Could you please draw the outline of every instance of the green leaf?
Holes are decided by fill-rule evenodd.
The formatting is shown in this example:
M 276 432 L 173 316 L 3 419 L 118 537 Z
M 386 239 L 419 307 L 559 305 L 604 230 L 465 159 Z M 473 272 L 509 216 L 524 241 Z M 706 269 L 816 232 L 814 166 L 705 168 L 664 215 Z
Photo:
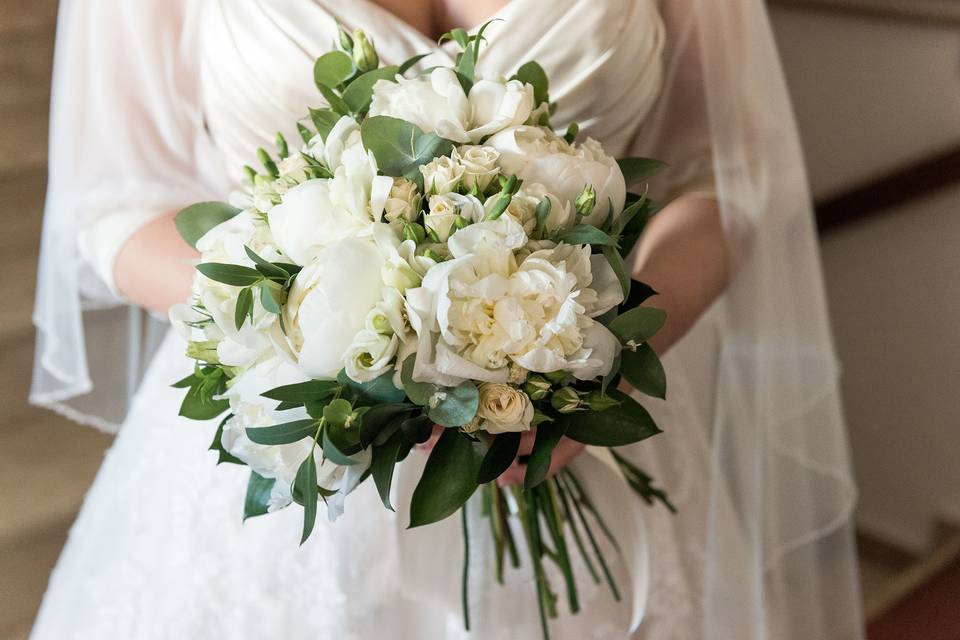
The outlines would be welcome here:
M 417 382 L 413 380 L 413 373 L 416 355 L 410 355 L 403 363 L 401 371 L 401 381 L 407 396 L 412 402 L 420 406 L 426 406 L 437 388 L 435 384 L 424 382 Z
M 333 442 L 329 436 L 330 428 L 325 428 L 322 437 L 322 447 L 325 458 L 335 464 L 343 466 L 351 466 L 356 464 L 357 462 L 341 451 Z
M 606 394 L 609 387 L 619 380 L 620 371 L 622 364 L 622 358 L 623 350 L 616 351 L 616 353 L 609 373 L 602 378 L 601 385 L 601 393 Z
M 622 446 L 635 443 L 655 435 L 661 432 L 647 411 L 631 397 L 617 390 L 609 390 L 607 394 L 621 404 L 601 412 L 591 411 L 581 411 L 559 416 L 557 425 L 563 425 L 566 436 L 583 444 L 608 447 Z
M 408 441 L 418 444 L 425 443 L 431 436 L 433 429 L 433 422 L 427 415 L 421 414 L 404 420 L 399 426 Z
M 521 66 L 517 71 L 514 77 L 524 83 L 532 85 L 534 90 L 535 106 L 545 102 L 549 102 L 549 80 L 547 75 L 541 66 L 534 61 L 529 61 Z
M 620 307 L 623 310 L 638 307 L 651 297 L 657 295 L 658 292 L 645 283 L 636 280 L 632 280 L 631 293 Z
M 416 55 L 408 59 L 403 63 L 400 66 L 397 71 L 398 74 L 403 75 L 410 69 L 418 63 L 424 58 L 431 55 L 430 53 Z
M 268 512 L 270 496 L 276 481 L 276 478 L 265 478 L 261 476 L 254 471 L 251 471 L 248 482 L 244 506 L 243 520 L 245 521 L 249 518 L 267 514 Z
M 175 227 L 183 239 L 192 247 L 196 248 L 196 244 L 201 237 L 214 227 L 232 218 L 241 211 L 225 202 L 202 202 L 190 206 L 180 211 L 175 218 Z
M 324 436 L 329 439 L 330 443 L 345 456 L 351 456 L 357 453 L 362 449 L 359 439 L 359 430 L 353 427 L 347 427 L 335 424 L 327 424 L 324 429 Z
M 554 424 L 543 424 L 538 427 L 534 446 L 527 464 L 527 468 L 524 478 L 524 489 L 528 490 L 534 488 L 545 480 L 549 470 L 553 451 L 563 436 L 566 425 L 561 422 Z
M 260 298 L 263 308 L 270 313 L 279 315 L 281 312 L 281 305 L 285 301 L 286 295 L 282 290 L 275 288 L 267 281 L 261 283 L 260 290 Z
M 349 115 L 350 111 L 349 107 L 337 93 L 332 89 L 322 85 L 318 87 L 321 93 L 331 110 L 337 114 L 342 116 Z
M 482 445 L 475 443 L 468 437 L 453 429 L 444 431 L 431 453 L 419 482 L 413 493 L 410 508 L 410 528 L 426 525 L 439 521 L 453 514 L 467 501 L 477 488 L 476 478 L 483 456 Z
M 402 436 L 398 431 L 382 445 L 373 449 L 370 468 L 373 479 L 384 506 L 390 510 L 394 510 L 390 499 L 390 495 L 395 466 L 402 441 Z
M 332 401 L 323 409 L 323 419 L 330 424 L 336 425 L 341 427 L 345 426 L 353 412 L 353 408 L 350 402 L 344 399 L 340 398 Z
M 194 420 L 207 420 L 217 417 L 229 409 L 229 401 L 224 399 L 216 400 L 211 396 L 221 393 L 224 387 L 219 386 L 209 390 L 201 384 L 197 384 L 189 389 L 180 407 L 179 415 Z
M 337 380 L 341 385 L 349 387 L 359 394 L 359 403 L 370 405 L 385 403 L 401 403 L 406 396 L 403 390 L 395 387 L 393 383 L 393 373 L 387 373 L 369 382 L 357 382 L 348 377 L 345 371 L 341 370 L 338 375 Z
M 471 420 L 476 414 L 479 404 L 479 392 L 475 384 L 470 381 L 465 381 L 456 387 L 440 389 L 432 398 L 428 410 L 428 416 L 439 425 L 446 427 L 461 427 Z
M 559 239 L 567 244 L 580 245 L 587 245 L 611 246 L 615 247 L 617 243 L 615 239 L 598 228 L 594 226 L 586 224 L 580 224 L 560 234 Z
M 628 187 L 648 179 L 661 171 L 668 166 L 666 163 L 654 159 L 635 157 L 616 160 L 624 176 L 625 182 Z
M 310 117 L 314 125 L 317 129 L 317 132 L 321 137 L 325 141 L 329 133 L 339 120 L 341 116 L 339 114 L 328 108 L 315 109 L 311 108 L 309 112 Z
M 462 53 L 458 56 L 457 63 L 455 70 L 463 90 L 465 94 L 469 94 L 474 84 L 476 60 L 474 48 L 466 47 Z
M 608 246 L 604 246 L 602 252 L 613 270 L 622 288 L 624 299 L 628 298 L 630 294 L 631 284 L 631 275 L 628 270 L 624 260 L 622 256 L 616 247 Z
M 252 316 L 253 308 L 253 297 L 251 288 L 247 287 L 242 289 L 239 293 L 235 309 L 235 326 L 239 331 L 246 321 L 247 317 Z
M 419 168 L 436 157 L 448 155 L 452 152 L 453 144 L 433 133 L 425 133 L 413 124 L 399 119 L 386 116 L 373 116 L 365 119 L 361 126 L 361 137 L 364 147 L 375 155 L 379 169 L 383 174 L 395 177 L 405 177 L 418 182 L 422 180 Z
M 278 445 L 294 443 L 309 437 L 313 437 L 317 430 L 317 422 L 312 419 L 303 419 L 268 427 L 256 428 L 247 428 L 246 433 L 248 438 L 255 443 L 266 445 Z
M 339 387 L 339 383 L 332 381 L 311 380 L 304 382 L 277 387 L 260 394 L 265 398 L 282 401 L 303 403 L 312 400 L 322 400 L 333 396 Z
M 666 322 L 666 311 L 651 307 L 640 306 L 623 313 L 611 321 L 608 328 L 625 344 L 632 342 L 638 344 L 645 342 L 655 335 Z
M 294 481 L 295 494 L 298 494 L 304 508 L 304 518 L 302 535 L 300 543 L 301 545 L 308 539 L 315 525 L 316 520 L 318 495 L 316 462 L 312 450 L 299 468 Z
M 245 244 L 244 249 L 246 254 L 255 264 L 258 271 L 267 278 L 275 278 L 282 281 L 287 279 L 291 274 L 286 271 L 282 268 L 264 259 L 246 245 Z
M 226 423 L 233 415 L 229 415 L 220 422 L 213 440 L 207 450 L 218 452 L 218 458 L 217 464 L 227 463 L 245 465 L 246 463 L 232 455 L 223 447 L 222 440 L 223 431 Z
M 522 435 L 518 432 L 507 432 L 495 436 L 481 463 L 476 480 L 477 484 L 485 484 L 494 480 L 507 470 L 516 458 Z
M 240 265 L 221 263 L 201 263 L 196 266 L 197 270 L 210 279 L 215 281 L 234 286 L 246 287 L 255 284 L 260 281 L 263 277 L 256 269 Z
M 375 404 L 362 416 L 359 428 L 360 441 L 363 446 L 367 446 L 375 440 L 380 431 L 393 421 L 413 410 L 415 406 L 405 403 Z
M 667 383 L 665 371 L 658 356 L 648 344 L 642 344 L 635 351 L 627 350 L 622 351 L 622 357 L 621 374 L 634 388 L 648 395 L 662 399 L 666 398 Z
M 342 84 L 354 73 L 354 66 L 350 56 L 343 52 L 333 51 L 320 56 L 314 64 L 314 80 L 318 88 L 334 88 Z
M 395 76 L 400 72 L 397 66 L 388 66 L 366 72 L 351 82 L 341 96 L 353 113 L 362 113 L 368 111 L 372 98 L 374 84 L 380 80 L 394 81 Z
M 457 42 L 457 43 L 461 48 L 466 49 L 469 45 L 470 41 L 470 37 L 467 31 L 462 28 L 454 28 L 449 33 L 450 38 Z

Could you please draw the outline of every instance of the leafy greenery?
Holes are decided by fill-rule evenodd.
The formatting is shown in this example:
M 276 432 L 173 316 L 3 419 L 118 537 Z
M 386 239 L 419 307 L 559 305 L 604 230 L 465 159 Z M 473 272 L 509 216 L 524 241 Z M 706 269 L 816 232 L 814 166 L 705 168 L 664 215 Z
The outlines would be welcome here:
M 250 476 L 248 482 L 244 506 L 243 520 L 245 521 L 249 518 L 267 514 L 268 513 L 269 501 L 271 493 L 276 481 L 274 478 L 265 478 L 251 470 Z
M 609 390 L 608 395 L 619 402 L 619 405 L 602 411 L 594 412 L 581 411 L 559 416 L 556 423 L 563 426 L 566 436 L 584 444 L 607 447 L 613 447 L 636 443 L 661 432 L 647 411 L 631 397 L 617 390 Z
M 559 239 L 563 242 L 570 244 L 585 244 L 616 247 L 616 239 L 594 226 L 586 224 L 579 224 L 565 231 L 560 234 Z
M 524 489 L 528 490 L 537 486 L 544 481 L 549 470 L 553 451 L 564 434 L 566 423 L 560 422 L 553 425 L 540 425 L 537 430 L 534 446 L 531 452 L 524 478 Z
M 331 397 L 335 394 L 340 385 L 334 381 L 309 380 L 310 381 L 277 387 L 260 394 L 266 398 L 281 401 L 285 401 L 301 403 L 311 400 L 320 400 Z
M 311 534 L 316 522 L 318 491 L 316 462 L 312 451 L 302 463 L 299 468 L 294 481 L 294 496 L 298 497 L 304 508 L 304 517 L 302 535 L 300 542 L 301 546 Z
M 246 433 L 248 438 L 255 443 L 265 445 L 280 445 L 293 443 L 314 435 L 317 430 L 317 422 L 312 419 L 303 419 L 267 427 L 255 428 L 247 428 Z
M 386 175 L 396 177 L 405 177 L 422 185 L 422 175 L 419 170 L 420 166 L 429 162 L 438 156 L 449 155 L 453 148 L 453 143 L 440 137 L 434 133 L 425 133 L 416 126 L 403 120 L 386 116 L 373 116 L 365 119 L 361 125 L 361 137 L 364 147 L 374 154 L 380 171 Z
M 190 206 L 180 211 L 175 217 L 175 226 L 180 235 L 190 246 L 195 248 L 199 239 L 214 227 L 236 216 L 241 210 L 227 203 L 221 202 L 202 202 Z
M 516 458 L 522 435 L 518 432 L 507 432 L 495 436 L 482 461 L 476 480 L 478 484 L 485 484 L 494 480 L 504 473 L 510 466 Z
M 410 528 L 417 527 L 434 523 L 452 515 L 467 501 L 477 488 L 476 478 L 483 458 L 482 446 L 456 430 L 448 429 L 442 433 L 429 457 L 420 480 L 413 494 L 410 507 Z
M 191 375 L 172 385 L 177 388 L 189 388 L 180 408 L 179 415 L 193 420 L 207 420 L 217 417 L 229 409 L 229 400 L 214 398 L 225 392 L 227 379 L 225 372 L 219 366 L 198 366 Z
M 631 157 L 617 160 L 628 187 L 648 179 L 661 171 L 669 165 L 661 161 L 653 159 L 636 157 Z
M 404 401 L 405 397 L 404 391 L 394 386 L 392 373 L 387 373 L 369 382 L 357 382 L 347 376 L 345 370 L 340 370 L 337 379 L 341 386 L 349 388 L 356 394 L 359 404 L 371 405 L 381 403 L 399 403 Z
M 333 89 L 344 83 L 354 72 L 354 66 L 350 56 L 345 53 L 337 51 L 333 51 L 320 56 L 314 64 L 314 80 L 318 88 L 322 90 L 324 88 Z
M 642 344 L 633 351 L 626 349 L 622 351 L 621 375 L 636 389 L 648 395 L 662 399 L 666 398 L 667 383 L 665 371 L 657 355 L 648 344 Z
M 666 322 L 666 311 L 651 307 L 640 306 L 623 313 L 609 323 L 609 329 L 625 344 L 632 343 L 639 344 L 645 342 L 654 336 Z
M 244 287 L 253 285 L 258 283 L 264 277 L 256 269 L 240 265 L 224 263 L 201 263 L 196 266 L 197 270 L 210 279 L 227 285 Z
M 534 90 L 535 106 L 549 101 L 549 80 L 547 74 L 539 64 L 534 61 L 530 61 L 519 67 L 514 77 L 520 81 L 532 85 Z
M 447 427 L 462 427 L 475 416 L 479 405 L 479 392 L 477 386 L 472 381 L 465 381 L 456 387 L 446 388 L 436 393 L 431 400 L 427 415 L 438 424 Z
M 374 84 L 380 80 L 392 81 L 399 72 L 399 68 L 395 66 L 387 66 L 364 73 L 351 82 L 343 92 L 342 97 L 345 102 L 353 113 L 358 114 L 365 113 L 368 109 L 372 100 Z
M 384 506 L 392 511 L 393 507 L 391 503 L 390 495 L 395 466 L 403 437 L 400 433 L 396 432 L 382 445 L 373 449 L 371 464 L 371 474 Z

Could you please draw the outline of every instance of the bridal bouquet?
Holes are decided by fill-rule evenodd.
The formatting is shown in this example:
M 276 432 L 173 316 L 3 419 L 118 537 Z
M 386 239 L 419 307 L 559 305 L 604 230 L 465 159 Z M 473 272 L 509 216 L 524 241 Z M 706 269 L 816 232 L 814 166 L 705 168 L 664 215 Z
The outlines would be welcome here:
M 579 609 L 568 534 L 596 580 L 606 579 L 615 597 L 619 594 L 593 528 L 611 536 L 575 473 L 567 469 L 548 479 L 551 453 L 563 436 L 603 449 L 635 443 L 660 432 L 643 406 L 616 388 L 621 377 L 642 392 L 662 398 L 665 393 L 664 371 L 647 342 L 665 322 L 663 311 L 640 305 L 653 291 L 632 281 L 624 260 L 656 207 L 643 196 L 628 194 L 625 186 L 650 176 L 661 164 L 644 158 L 615 161 L 591 138 L 576 145 L 576 125 L 559 134 L 551 128 L 547 75 L 531 61 L 509 78 L 479 78 L 474 70 L 483 40 L 483 29 L 474 36 L 457 29 L 446 35 L 462 47 L 454 67 L 436 67 L 414 76 L 421 55 L 399 66 L 381 66 L 374 48 L 363 32 L 341 33 L 340 48 L 317 59 L 313 78 L 327 105 L 298 125 L 304 144 L 294 150 L 278 135 L 276 157 L 259 149 L 262 171 L 247 167 L 246 189 L 226 203 L 200 203 L 183 210 L 176 218 L 177 229 L 202 254 L 190 301 L 171 310 L 171 320 L 188 342 L 187 356 L 197 362 L 192 374 L 174 385 L 187 390 L 180 415 L 203 421 L 225 414 L 212 445 L 222 461 L 251 466 L 244 517 L 258 516 L 296 502 L 305 510 L 301 543 L 312 533 L 320 500 L 332 520 L 343 511 L 345 497 L 369 477 L 389 510 L 394 467 L 442 426 L 408 508 L 410 527 L 429 525 L 456 513 L 479 488 L 497 552 L 496 575 L 501 579 L 507 557 L 517 566 L 520 531 L 529 550 L 538 589 L 541 619 L 556 615 L 556 598 L 546 577 L 545 564 L 552 560 L 563 575 L 571 611 Z M 516 460 L 523 431 L 537 432 L 522 487 L 501 488 L 495 480 Z M 668 500 L 647 475 L 613 451 L 612 456 L 627 483 L 647 502 Z

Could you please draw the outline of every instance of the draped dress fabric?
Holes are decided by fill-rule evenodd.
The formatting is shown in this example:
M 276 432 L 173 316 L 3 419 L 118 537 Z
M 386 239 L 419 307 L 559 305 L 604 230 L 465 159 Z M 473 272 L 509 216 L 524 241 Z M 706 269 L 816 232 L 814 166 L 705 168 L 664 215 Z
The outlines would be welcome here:
M 532 58 L 549 72 L 558 128 L 575 121 L 613 156 L 651 155 L 672 165 L 653 187 L 664 198 L 693 193 L 720 200 L 730 238 L 752 237 L 759 272 L 794 275 L 804 286 L 791 294 L 808 309 L 802 324 L 786 326 L 776 312 L 730 325 L 717 307 L 664 360 L 670 387 L 667 402 L 641 399 L 667 433 L 623 451 L 667 487 L 680 515 L 643 505 L 599 459 L 585 454 L 573 462 L 601 512 L 619 534 L 620 554 L 603 541 L 624 598 L 618 603 L 577 564 L 583 612 L 571 616 L 562 597 L 551 637 L 564 639 L 787 639 L 816 637 L 859 638 L 845 535 L 852 495 L 835 395 L 835 379 L 807 204 L 790 113 L 762 9 L 755 0 L 513 0 L 495 14 L 478 67 L 481 74 L 508 73 Z M 469 571 L 472 632 L 464 632 L 460 602 L 461 532 L 456 518 L 408 532 L 405 506 L 426 456 L 415 450 L 397 472 L 395 513 L 385 510 L 369 481 L 347 498 L 345 515 L 334 524 L 321 519 L 310 541 L 298 548 L 301 510 L 295 507 L 240 523 L 248 470 L 231 464 L 217 467 L 208 447 L 217 426 L 176 417 L 182 393 L 168 386 L 191 370 L 179 339 L 169 334 L 158 350 L 79 516 L 51 581 L 31 637 L 36 640 L 94 638 L 366 638 L 519 640 L 540 637 L 529 559 L 500 585 L 492 579 L 492 551 L 476 499 L 467 505 L 471 536 Z M 102 305 L 120 302 L 111 277 L 116 252 L 130 234 L 157 215 L 203 199 L 223 199 L 278 131 L 298 141 L 295 122 L 321 101 L 312 85 L 312 59 L 333 47 L 337 22 L 368 31 L 385 63 L 397 64 L 418 53 L 433 53 L 422 65 L 450 63 L 456 45 L 436 43 L 369 0 L 62 0 L 55 75 L 50 184 L 36 319 L 40 334 L 33 400 L 68 411 L 66 398 L 105 389 L 91 382 L 77 296 Z M 773 501 L 790 491 L 817 502 L 793 515 L 785 532 L 762 500 L 752 500 L 749 479 L 727 494 L 728 480 L 765 454 L 768 429 L 804 433 L 810 405 L 820 426 L 817 442 L 791 441 L 797 474 L 764 494 Z M 810 376 L 794 386 L 818 390 L 809 403 L 775 404 L 795 388 L 766 369 L 735 396 L 716 391 L 722 346 L 745 339 L 741 371 L 762 360 L 751 355 L 749 337 L 770 330 L 780 371 L 793 371 L 794 343 L 805 343 L 812 327 Z M 781 311 L 782 280 L 756 287 L 749 278 L 734 292 L 740 308 Z M 813 576 L 818 539 L 839 538 L 835 554 L 816 557 L 836 569 L 835 591 L 824 590 Z M 710 434 L 729 406 L 741 407 L 739 441 L 727 433 L 719 451 Z M 789 618 L 774 591 L 799 575 L 810 583 Z M 698 56 L 711 42 L 730 56 Z M 793 251 L 761 252 L 788 238 Z M 823 480 L 811 496 L 806 479 L 813 473 Z M 769 131 L 776 133 L 776 152 L 763 144 Z M 771 174 L 769 156 L 787 161 Z M 708 79 L 723 89 L 704 96 Z M 819 615 L 833 603 L 841 617 Z M 784 557 L 809 573 L 793 574 Z M 88 348 L 91 361 L 110 350 Z M 793 422 L 770 419 L 783 409 Z M 743 106 L 742 93 L 763 99 Z M 84 161 L 93 150 L 102 151 L 96 163 Z M 779 461 L 764 472 L 775 479 Z M 757 136 L 740 145 L 747 129 Z

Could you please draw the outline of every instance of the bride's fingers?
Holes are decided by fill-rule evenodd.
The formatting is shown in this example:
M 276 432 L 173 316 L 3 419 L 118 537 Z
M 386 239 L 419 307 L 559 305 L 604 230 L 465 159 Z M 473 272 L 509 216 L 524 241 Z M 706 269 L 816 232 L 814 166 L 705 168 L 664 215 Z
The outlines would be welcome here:
M 444 429 L 438 425 L 434 425 L 430 438 L 426 442 L 416 445 L 419 448 L 426 451 L 432 451 L 440 437 Z

